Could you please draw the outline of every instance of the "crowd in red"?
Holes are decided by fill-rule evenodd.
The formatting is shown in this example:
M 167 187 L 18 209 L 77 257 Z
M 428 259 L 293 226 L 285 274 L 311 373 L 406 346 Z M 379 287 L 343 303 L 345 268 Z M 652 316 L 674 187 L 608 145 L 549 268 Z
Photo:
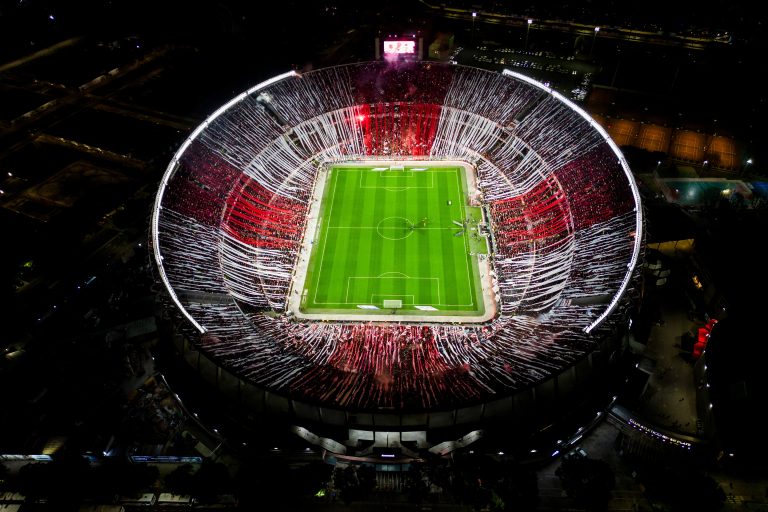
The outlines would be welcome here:
M 440 118 L 441 106 L 436 104 L 417 104 L 401 102 L 387 104 L 378 103 L 373 105 L 366 104 L 358 106 L 356 118 L 362 128 L 366 154 L 371 155 L 413 156 L 415 157 L 428 156 L 433 145 Z
M 625 175 L 616 171 L 617 167 L 617 156 L 607 145 L 603 144 L 560 168 L 554 174 L 570 204 L 570 209 L 575 229 L 580 230 L 632 211 L 634 207 L 633 197 Z M 610 200 L 606 200 L 606 195 L 610 195 Z
M 241 175 L 233 192 L 227 197 L 222 226 L 225 231 L 239 240 L 251 246 L 297 250 L 302 235 L 307 209 L 306 203 L 280 196 L 268 190 L 246 175 Z

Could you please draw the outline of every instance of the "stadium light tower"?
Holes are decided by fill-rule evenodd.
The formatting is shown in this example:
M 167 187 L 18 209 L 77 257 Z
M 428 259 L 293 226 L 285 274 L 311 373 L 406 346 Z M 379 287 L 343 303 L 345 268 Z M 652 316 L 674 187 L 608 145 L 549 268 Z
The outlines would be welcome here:
M 751 158 L 747 158 L 743 165 L 742 165 L 740 174 L 744 174 L 753 163 L 753 159 Z
M 258 94 L 256 101 L 263 107 L 276 119 L 278 123 L 286 127 L 288 124 L 287 120 L 278 112 L 272 104 L 273 97 L 269 92 L 265 91 Z
M 595 44 L 597 36 L 600 30 L 600 26 L 596 26 L 594 29 L 594 34 L 592 43 L 590 51 L 590 57 L 591 57 L 594 51 Z
M 530 19 L 527 19 L 526 33 L 525 38 L 524 50 L 527 50 L 528 38 L 531 25 L 533 22 L 533 20 L 529 18 Z

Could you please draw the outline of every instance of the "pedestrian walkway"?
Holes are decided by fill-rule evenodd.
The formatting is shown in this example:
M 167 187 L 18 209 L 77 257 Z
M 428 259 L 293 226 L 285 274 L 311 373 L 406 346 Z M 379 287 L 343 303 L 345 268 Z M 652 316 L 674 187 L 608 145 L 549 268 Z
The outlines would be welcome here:
M 644 496 L 642 487 L 628 472 L 618 452 L 615 448 L 617 439 L 620 433 L 616 427 L 607 421 L 603 421 L 585 437 L 578 448 L 584 451 L 587 457 L 605 461 L 614 472 L 616 483 L 607 507 L 611 511 L 650 511 L 651 507 Z M 580 510 L 566 494 L 563 490 L 559 479 L 554 473 L 563 461 L 558 458 L 538 471 L 538 481 L 541 501 L 537 510 L 541 511 L 552 510 Z
M 643 355 L 647 360 L 652 361 L 653 370 L 649 377 L 647 387 L 634 412 L 643 419 L 671 431 L 693 436 L 702 434 L 697 427 L 696 389 L 694 374 L 694 363 L 689 354 L 681 349 L 681 338 L 684 332 L 699 326 L 689 318 L 690 306 L 683 292 L 670 288 L 666 293 L 658 291 L 661 308 L 660 318 L 652 328 Z

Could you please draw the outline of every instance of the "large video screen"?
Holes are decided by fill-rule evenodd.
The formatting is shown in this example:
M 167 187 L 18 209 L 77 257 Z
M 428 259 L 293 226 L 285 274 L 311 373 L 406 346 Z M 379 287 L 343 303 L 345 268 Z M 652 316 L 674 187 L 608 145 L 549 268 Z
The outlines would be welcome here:
M 414 54 L 416 50 L 416 42 L 409 40 L 385 40 L 383 44 L 384 55 L 391 54 Z

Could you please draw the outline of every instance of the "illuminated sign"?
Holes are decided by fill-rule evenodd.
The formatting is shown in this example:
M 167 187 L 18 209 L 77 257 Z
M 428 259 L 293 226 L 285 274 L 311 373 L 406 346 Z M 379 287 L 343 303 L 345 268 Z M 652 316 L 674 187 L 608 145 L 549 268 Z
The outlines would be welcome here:
M 144 462 L 149 463 L 174 463 L 178 464 L 181 463 L 202 464 L 202 458 L 198 456 L 182 456 L 160 455 L 156 456 L 150 455 L 135 455 L 130 457 L 131 461 L 135 463 L 140 463 Z
M 9 454 L 0 454 L 0 461 L 44 461 L 48 462 L 52 461 L 52 457 L 50 455 L 36 454 L 29 455 Z
M 402 41 L 398 40 L 391 40 L 389 41 L 384 41 L 383 46 L 384 54 L 415 54 L 416 42 L 409 40 Z

